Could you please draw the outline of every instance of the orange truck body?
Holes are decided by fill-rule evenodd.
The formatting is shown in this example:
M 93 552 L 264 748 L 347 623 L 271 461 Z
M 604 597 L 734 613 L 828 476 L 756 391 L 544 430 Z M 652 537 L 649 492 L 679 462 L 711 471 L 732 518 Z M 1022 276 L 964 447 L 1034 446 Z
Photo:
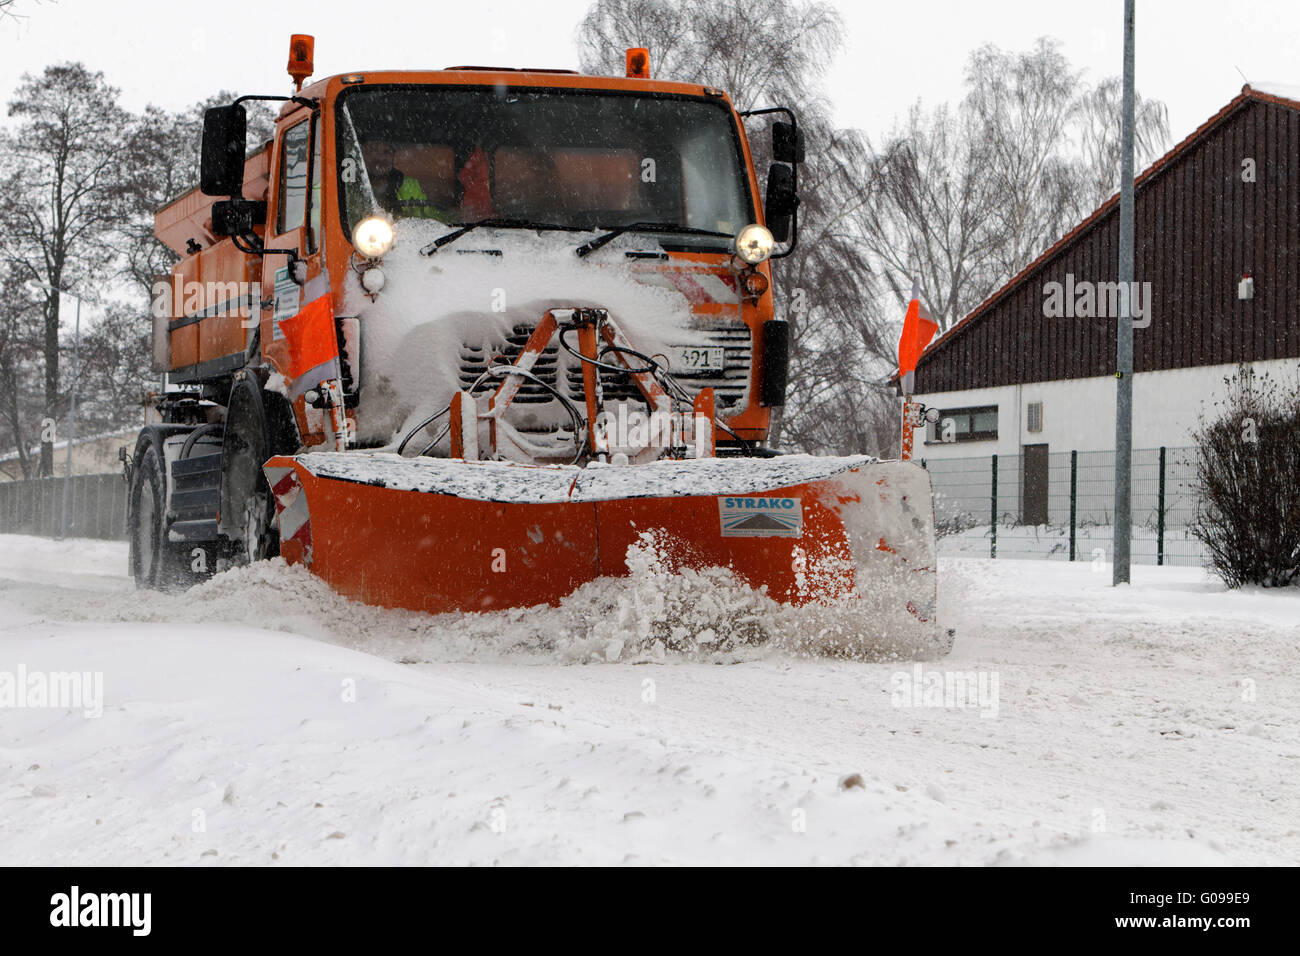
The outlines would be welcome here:
M 284 105 L 277 118 L 275 138 L 246 160 L 244 197 L 268 202 L 267 224 L 254 230 L 268 248 L 297 249 L 305 264 L 307 284 L 325 272 L 335 315 L 344 313 L 343 295 L 353 253 L 351 238 L 342 231 L 337 213 L 339 200 L 333 104 L 340 93 L 359 84 L 372 85 L 425 85 L 614 91 L 698 97 L 725 103 L 735 118 L 756 223 L 764 223 L 759 185 L 744 125 L 724 91 L 700 85 L 639 78 L 580 75 L 567 71 L 461 68 L 435 71 L 380 71 L 332 76 L 305 86 L 298 95 L 319 102 L 321 239 L 318 249 L 309 249 L 305 228 L 278 234 L 275 228 L 279 198 L 273 171 L 281 168 L 284 131 L 313 115 L 312 108 L 294 101 Z M 155 236 L 183 258 L 172 269 L 172 293 L 189 283 L 261 282 L 262 309 L 242 307 L 205 316 L 216 304 L 207 299 L 187 301 L 184 295 L 172 294 L 168 323 L 156 322 L 155 356 L 163 356 L 157 370 L 168 372 L 173 383 L 211 381 L 244 365 L 251 338 L 249 324 L 260 310 L 261 358 L 283 375 L 289 374 L 288 344 L 274 335 L 267 291 L 274 289 L 276 271 L 284 266 L 284 256 L 252 256 L 238 250 L 232 241 L 212 235 L 211 210 L 214 199 L 194 189 L 156 213 Z M 751 297 L 738 290 L 730 302 L 700 295 L 690 308 L 699 317 L 733 321 L 749 332 L 751 381 L 745 406 L 728 414 L 727 424 L 741 440 L 763 442 L 767 437 L 772 411 L 760 403 L 756 372 L 763 364 L 762 324 L 774 317 L 770 263 L 754 267 L 765 279 L 766 292 Z M 717 277 L 734 290 L 736 283 L 731 254 L 669 251 L 669 261 L 644 267 L 657 272 L 677 274 L 687 284 L 703 272 Z M 325 441 L 324 423 L 298 398 L 294 414 L 309 445 Z M 733 437 L 718 431 L 716 439 L 723 443 Z

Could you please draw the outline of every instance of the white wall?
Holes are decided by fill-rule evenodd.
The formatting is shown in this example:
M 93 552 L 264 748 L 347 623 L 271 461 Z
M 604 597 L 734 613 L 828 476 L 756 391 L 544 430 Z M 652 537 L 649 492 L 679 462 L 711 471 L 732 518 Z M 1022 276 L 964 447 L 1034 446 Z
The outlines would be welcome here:
M 123 470 L 118 455 L 119 448 L 125 446 L 132 454 L 139 428 L 129 428 L 115 433 L 97 435 L 79 439 L 74 444 L 72 458 L 72 471 L 73 475 L 119 473 Z M 16 453 L 10 453 L 0 458 L 0 481 L 17 480 L 23 478 Z M 54 455 L 54 470 L 56 476 L 61 477 L 65 474 L 67 448 L 66 441 L 55 442 Z M 39 449 L 33 449 L 33 465 L 39 456 Z
M 915 457 L 929 460 L 1019 454 L 1023 444 L 1048 443 L 1050 452 L 1114 450 L 1116 380 L 1112 377 L 1091 378 L 921 395 L 916 400 L 940 409 L 992 405 L 999 408 L 998 437 L 994 439 L 948 443 L 926 443 L 926 428 L 915 431 Z M 1133 448 L 1181 447 L 1192 444 L 1191 434 L 1201 414 L 1213 415 L 1213 403 L 1224 395 L 1224 378 L 1235 374 L 1235 364 L 1140 373 L 1134 376 Z M 1252 363 L 1257 370 L 1292 383 L 1300 376 L 1300 358 Z M 1026 431 L 1026 406 L 1032 402 L 1043 402 L 1043 429 L 1039 434 Z

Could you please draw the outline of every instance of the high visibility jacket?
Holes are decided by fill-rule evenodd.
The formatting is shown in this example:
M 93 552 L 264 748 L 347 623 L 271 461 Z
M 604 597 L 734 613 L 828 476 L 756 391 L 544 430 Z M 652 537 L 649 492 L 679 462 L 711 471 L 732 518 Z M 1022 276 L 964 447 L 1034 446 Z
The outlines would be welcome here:
M 395 200 L 393 213 L 407 217 L 430 218 L 445 222 L 450 218 L 434 204 L 428 201 L 427 195 L 417 179 L 395 169 L 390 172 L 390 196 Z

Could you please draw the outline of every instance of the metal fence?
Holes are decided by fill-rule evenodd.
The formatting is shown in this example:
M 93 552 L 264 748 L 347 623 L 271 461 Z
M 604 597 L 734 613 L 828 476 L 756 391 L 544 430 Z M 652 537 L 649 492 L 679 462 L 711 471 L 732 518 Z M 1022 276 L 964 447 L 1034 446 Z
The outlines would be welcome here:
M 1041 456 L 1026 469 L 1026 455 L 998 455 L 955 459 L 921 460 L 932 478 L 941 554 L 1075 560 L 1111 559 L 1112 549 L 1114 453 L 1068 451 Z M 1160 448 L 1133 451 L 1133 561 L 1143 563 L 1199 566 L 1206 562 L 1203 547 L 1187 530 L 1197 511 L 1192 448 Z M 122 540 L 126 535 L 127 489 L 120 473 L 72 476 L 67 532 L 68 536 Z M 52 536 L 61 534 L 66 479 L 57 477 L 0 483 L 0 532 Z
M 75 475 L 68 479 L 61 477 L 15 481 L 0 483 L 0 532 L 55 537 L 62 533 L 65 501 L 68 509 L 67 536 L 121 540 L 126 537 L 127 487 L 120 473 Z M 70 488 L 64 488 L 70 480 Z
M 1039 455 L 994 455 L 975 458 L 920 460 L 931 474 L 940 539 L 940 553 L 1023 558 L 1057 558 L 1065 560 L 1112 559 L 1114 492 L 1114 451 L 1070 451 Z M 1205 549 L 1188 531 L 1197 511 L 1193 447 L 1142 449 L 1133 451 L 1132 504 L 1132 560 L 1141 563 L 1199 566 L 1205 564 Z

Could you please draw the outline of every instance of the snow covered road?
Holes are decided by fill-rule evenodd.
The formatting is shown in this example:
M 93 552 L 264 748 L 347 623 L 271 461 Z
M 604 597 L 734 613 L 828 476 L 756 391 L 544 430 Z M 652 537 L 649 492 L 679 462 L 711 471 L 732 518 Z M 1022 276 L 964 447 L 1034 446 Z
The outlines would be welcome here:
M 748 647 L 686 653 L 623 646 L 618 622 L 591 621 L 593 610 L 626 605 L 626 588 L 608 582 L 562 609 L 438 619 L 353 605 L 329 594 L 306 572 L 270 564 L 226 574 L 183 597 L 137 592 L 125 574 L 125 546 L 113 543 L 0 536 L 0 675 L 102 672 L 102 717 L 86 717 L 81 707 L 0 708 L 0 864 L 771 863 L 974 864 L 1007 863 L 1300 863 L 1300 591 L 1226 593 L 1197 569 L 1135 567 L 1135 586 L 1117 591 L 1088 563 L 951 559 L 941 566 L 941 614 L 959 634 L 951 656 L 923 663 L 840 660 Z M 716 631 L 754 626 L 735 606 L 719 607 L 697 593 L 689 599 L 688 627 Z M 951 707 L 929 697 L 934 685 L 947 684 Z M 968 674 L 971 700 L 952 696 Z

